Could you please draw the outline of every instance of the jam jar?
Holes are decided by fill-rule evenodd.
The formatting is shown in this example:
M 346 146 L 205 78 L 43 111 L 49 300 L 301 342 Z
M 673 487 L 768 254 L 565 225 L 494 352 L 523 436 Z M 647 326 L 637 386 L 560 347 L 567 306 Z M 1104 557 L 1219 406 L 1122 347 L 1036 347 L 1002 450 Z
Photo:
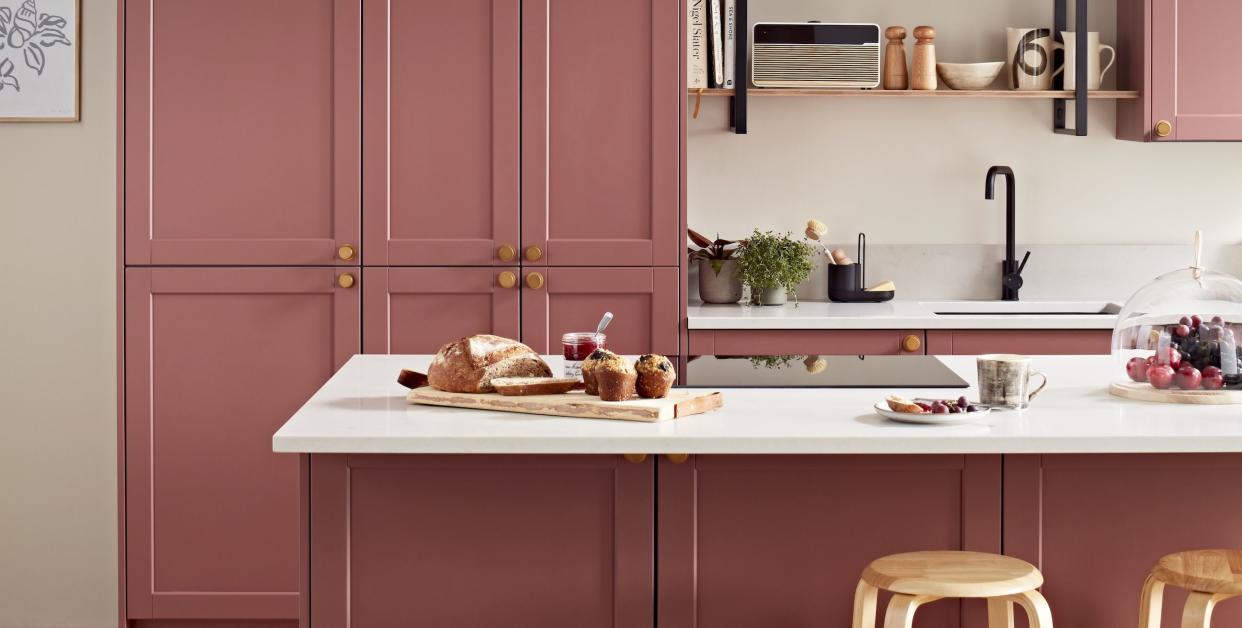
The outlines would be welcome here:
M 574 332 L 564 334 L 562 338 L 564 362 L 564 377 L 582 378 L 582 362 L 596 349 L 606 348 L 606 334 L 591 332 Z

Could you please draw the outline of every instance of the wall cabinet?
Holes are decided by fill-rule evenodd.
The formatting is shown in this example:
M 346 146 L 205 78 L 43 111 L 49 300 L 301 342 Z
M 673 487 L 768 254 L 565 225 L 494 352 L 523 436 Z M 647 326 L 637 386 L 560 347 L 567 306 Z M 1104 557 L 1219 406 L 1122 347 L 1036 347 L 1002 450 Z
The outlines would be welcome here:
M 433 354 L 446 342 L 476 333 L 490 333 L 511 338 L 520 337 L 521 294 L 517 285 L 519 268 L 370 268 L 364 269 L 362 285 L 364 312 L 364 351 L 368 353 Z M 502 284 L 502 280 L 513 281 L 507 288 Z
M 615 317 L 607 332 L 609 349 L 624 354 L 660 353 L 670 355 L 678 354 L 678 305 L 681 294 L 677 268 L 560 268 L 527 269 L 525 274 L 522 301 L 522 340 L 540 353 L 560 353 L 560 334 L 567 331 L 593 331 L 604 311 L 612 311 Z
M 128 618 L 231 619 L 297 618 L 299 614 L 299 533 L 303 502 L 297 458 L 271 452 L 271 434 L 359 347 L 359 292 L 336 285 L 338 270 L 330 268 L 133 268 L 125 272 L 125 430 L 126 610 Z

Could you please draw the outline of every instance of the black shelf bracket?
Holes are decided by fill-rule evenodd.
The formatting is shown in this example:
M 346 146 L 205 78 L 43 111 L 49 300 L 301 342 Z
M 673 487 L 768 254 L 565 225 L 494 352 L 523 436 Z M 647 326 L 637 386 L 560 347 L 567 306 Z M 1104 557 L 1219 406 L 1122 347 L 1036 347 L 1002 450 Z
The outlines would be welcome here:
M 736 134 L 747 134 L 747 95 L 749 80 L 749 37 L 747 0 L 736 0 L 735 17 L 735 79 L 734 94 L 730 100 L 730 125 Z
M 1088 121 L 1087 38 L 1089 30 L 1088 19 L 1088 0 L 1075 0 L 1074 36 L 1076 53 L 1075 58 L 1075 85 L 1073 100 L 1075 104 L 1075 122 L 1072 128 L 1067 127 L 1067 98 L 1056 98 L 1053 102 L 1053 129 L 1055 133 L 1079 136 L 1086 136 L 1088 132 Z M 1053 35 L 1056 41 L 1064 45 L 1062 33 L 1067 30 L 1067 0 L 1054 0 L 1054 30 Z M 1056 50 L 1053 56 L 1052 68 L 1064 63 L 1065 53 L 1061 50 Z M 1062 71 L 1061 75 L 1054 78 L 1054 89 L 1064 89 L 1064 79 L 1066 72 Z

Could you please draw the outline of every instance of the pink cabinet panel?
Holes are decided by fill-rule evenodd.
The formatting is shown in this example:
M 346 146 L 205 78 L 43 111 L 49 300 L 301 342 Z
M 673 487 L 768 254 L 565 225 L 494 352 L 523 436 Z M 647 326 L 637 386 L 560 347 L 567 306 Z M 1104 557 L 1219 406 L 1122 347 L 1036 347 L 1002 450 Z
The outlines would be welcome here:
M 689 335 L 689 355 L 884 355 L 923 354 L 924 330 L 690 330 Z M 909 352 L 904 345 L 911 336 L 916 340 L 915 349 Z
M 1201 548 L 1242 548 L 1242 503 L 1237 498 L 1242 478 L 1242 455 L 1230 454 L 1005 456 L 1004 526 L 1005 553 L 1029 560 L 1041 568 L 1046 581 L 1042 591 L 1051 604 L 1056 625 L 1101 628 L 1131 628 L 1138 625 L 1138 602 L 1144 578 L 1160 556 L 1177 551 Z M 1163 626 L 1179 626 L 1185 592 L 1169 587 L 1165 594 Z M 1226 603 L 1217 606 L 1213 626 L 1242 625 L 1242 605 Z
M 640 628 L 652 626 L 654 553 L 654 459 L 634 464 L 619 456 L 443 456 L 313 455 L 311 462 L 311 625 L 362 628 L 398 626 L 504 626 L 554 628 Z
M 364 0 L 363 80 L 364 84 L 364 208 L 367 242 L 364 259 L 368 265 L 479 265 L 504 264 L 496 255 L 497 247 L 519 245 L 520 75 L 520 4 L 518 0 Z
M 1111 350 L 1111 330 L 927 330 L 927 353 L 935 355 L 973 355 L 993 353 L 1014 353 L 1032 355 L 1078 355 L 1109 354 Z
M 679 108 L 685 96 L 679 80 L 681 3 L 662 0 L 530 0 L 523 2 L 522 143 L 522 246 L 539 246 L 547 253 L 535 263 L 564 266 L 676 266 L 682 253 L 679 218 Z
M 522 294 L 522 340 L 540 353 L 561 353 L 560 337 L 565 332 L 594 330 L 604 311 L 612 311 L 615 319 L 607 331 L 608 348 L 623 354 L 661 353 L 667 355 L 678 355 L 679 301 L 678 268 L 526 268 L 524 277 L 529 281 Z M 537 289 L 528 287 L 531 272 L 545 277 L 545 285 Z
M 347 0 L 125 0 L 124 145 L 125 259 L 128 264 L 233 264 L 304 265 L 336 263 L 337 244 L 358 244 L 360 232 L 359 119 L 360 6 Z
M 520 292 L 518 287 L 504 288 L 498 284 L 498 276 L 505 271 L 519 277 L 517 268 L 459 268 L 365 268 L 362 284 L 365 322 L 363 333 L 365 353 L 434 354 L 443 344 L 464 336 L 481 333 L 490 333 L 517 339 L 520 334 Z
M 1162 120 L 1172 123 L 1171 134 L 1163 138 L 1151 134 L 1155 141 L 1201 140 L 1242 140 L 1242 81 L 1237 81 L 1236 56 L 1236 25 L 1242 21 L 1242 4 L 1232 0 L 1151 0 L 1151 81 L 1152 125 Z
M 658 473 L 657 625 L 684 628 L 822 627 L 850 625 L 853 593 L 861 571 L 869 561 L 889 553 L 930 549 L 966 549 L 997 552 L 1000 548 L 1001 456 L 699 456 L 677 465 L 662 457 Z M 978 625 L 981 604 L 941 601 L 920 610 L 918 625 L 924 628 L 958 626 L 964 614 L 973 615 L 970 624 Z
M 129 618 L 260 619 L 299 617 L 299 563 L 302 496 L 297 457 L 272 453 L 271 435 L 359 346 L 359 291 L 337 287 L 333 268 L 134 268 L 125 272 L 125 408 L 127 613 Z

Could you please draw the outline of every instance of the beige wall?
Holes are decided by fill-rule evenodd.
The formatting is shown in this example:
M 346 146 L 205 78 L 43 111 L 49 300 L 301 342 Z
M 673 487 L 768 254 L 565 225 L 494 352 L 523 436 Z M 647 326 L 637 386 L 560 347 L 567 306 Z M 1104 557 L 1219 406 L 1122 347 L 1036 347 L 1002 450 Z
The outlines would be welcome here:
M 0 310 L 0 531 L 0 628 L 64 628 L 117 626 L 116 507 L 115 137 L 116 115 L 116 0 L 83 0 L 82 122 L 74 124 L 0 124 L 0 233 L 4 233 L 5 282 Z

